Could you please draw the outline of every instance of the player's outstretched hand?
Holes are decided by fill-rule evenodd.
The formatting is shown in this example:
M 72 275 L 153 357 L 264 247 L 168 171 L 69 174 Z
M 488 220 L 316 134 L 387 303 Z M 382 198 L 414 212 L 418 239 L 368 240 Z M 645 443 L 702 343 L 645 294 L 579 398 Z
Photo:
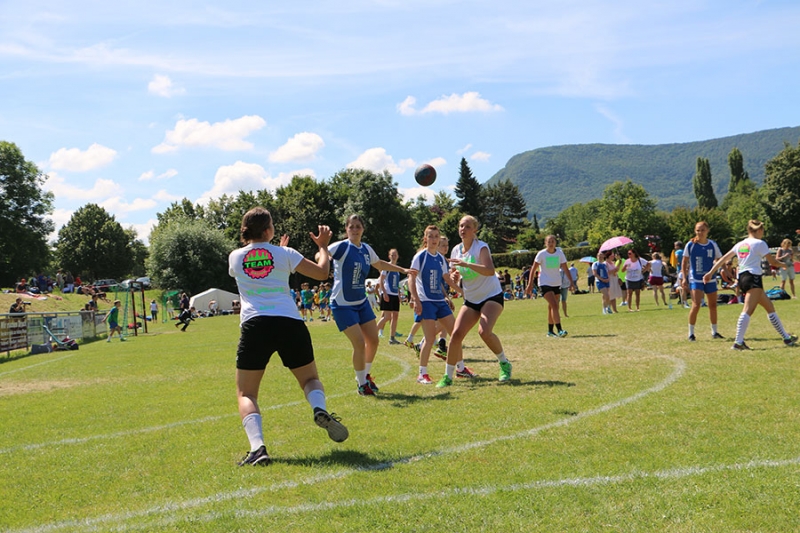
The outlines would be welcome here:
M 310 237 L 315 244 L 321 248 L 325 248 L 329 243 L 332 236 L 332 232 L 329 226 L 325 225 L 318 225 L 318 234 L 314 235 L 313 233 L 309 232 Z

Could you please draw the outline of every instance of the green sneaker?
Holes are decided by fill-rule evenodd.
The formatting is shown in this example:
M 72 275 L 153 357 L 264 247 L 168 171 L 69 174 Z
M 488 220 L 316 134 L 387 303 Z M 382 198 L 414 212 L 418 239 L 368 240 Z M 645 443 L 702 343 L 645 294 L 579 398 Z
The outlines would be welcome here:
M 453 382 L 454 381 L 445 374 L 436 385 L 437 388 L 442 388 L 451 386 Z
M 511 380 L 512 368 L 512 364 L 508 361 L 499 362 L 500 369 L 499 380 L 501 382 L 507 382 Z

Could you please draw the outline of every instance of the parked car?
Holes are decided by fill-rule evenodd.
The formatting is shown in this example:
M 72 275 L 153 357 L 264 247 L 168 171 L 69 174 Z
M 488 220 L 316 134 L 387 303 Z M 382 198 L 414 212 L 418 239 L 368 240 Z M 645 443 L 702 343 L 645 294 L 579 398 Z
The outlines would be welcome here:
M 112 292 L 117 290 L 119 284 L 116 280 L 112 279 L 101 279 L 94 281 L 91 285 L 94 289 L 99 290 L 105 292 Z
M 589 242 L 587 241 L 583 241 L 576 244 L 576 247 L 587 247 L 589 246 Z
M 525 249 L 521 249 L 519 250 L 515 250 L 510 253 L 512 254 L 520 254 L 529 253 L 529 250 Z
M 144 289 L 150 289 L 151 287 L 151 281 L 149 277 L 140 277 L 136 279 L 136 281 L 142 284 Z

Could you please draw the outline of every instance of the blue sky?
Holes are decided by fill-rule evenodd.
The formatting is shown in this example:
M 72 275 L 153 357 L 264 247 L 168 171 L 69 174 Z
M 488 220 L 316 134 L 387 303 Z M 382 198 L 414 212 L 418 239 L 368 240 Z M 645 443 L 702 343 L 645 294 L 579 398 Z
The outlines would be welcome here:
M 552 145 L 588 143 L 652 144 L 695 141 L 800 124 L 800 3 L 792 1 L 545 1 L 345 0 L 334 2 L 70 1 L 0 0 L 0 139 L 13 142 L 49 176 L 46 187 L 56 195 L 53 219 L 60 228 L 76 209 L 90 202 L 99 204 L 146 240 L 157 213 L 184 197 L 196 203 L 242 190 L 275 189 L 299 173 L 325 180 L 346 166 L 390 171 L 407 197 L 453 189 L 462 156 L 482 183 L 519 152 Z M 429 190 L 416 186 L 412 170 L 424 161 L 437 167 L 438 180 Z

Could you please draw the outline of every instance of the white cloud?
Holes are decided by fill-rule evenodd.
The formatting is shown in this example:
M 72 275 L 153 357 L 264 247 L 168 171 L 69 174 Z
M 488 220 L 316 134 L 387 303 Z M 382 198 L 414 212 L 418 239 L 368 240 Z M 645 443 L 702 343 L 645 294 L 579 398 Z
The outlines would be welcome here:
M 454 113 L 487 112 L 494 112 L 503 111 L 503 107 L 497 104 L 493 104 L 489 101 L 481 97 L 478 92 L 467 92 L 461 95 L 454 93 L 448 96 L 444 96 L 430 102 L 421 110 L 417 110 L 415 106 L 416 102 L 415 98 L 411 96 L 407 97 L 403 102 L 397 105 L 397 110 L 403 115 L 409 115 L 433 113 L 447 114 Z
M 479 151 L 474 153 L 470 156 L 470 160 L 477 161 L 488 161 L 490 158 L 491 156 L 492 155 L 486 152 Z
M 435 198 L 436 192 L 430 187 L 426 187 L 418 186 L 420 187 L 406 188 L 398 188 L 398 191 L 406 202 L 416 200 L 420 196 L 424 196 L 427 204 L 432 204 Z
M 68 149 L 62 148 L 52 153 L 49 159 L 49 164 L 51 168 L 58 170 L 64 170 L 76 172 L 82 172 L 100 168 L 110 163 L 115 159 L 117 152 L 110 148 L 94 143 L 85 151 L 75 148 Z
M 248 150 L 253 148 L 252 143 L 245 141 L 244 138 L 265 126 L 267 121 L 256 115 L 252 115 L 217 123 L 201 122 L 196 119 L 180 120 L 176 123 L 175 128 L 166 132 L 165 141 L 152 149 L 152 153 L 164 153 L 176 151 L 182 147 L 214 147 L 227 151 Z
M 280 187 L 288 184 L 294 176 L 298 175 L 315 177 L 314 171 L 310 169 L 301 169 L 287 173 L 280 173 L 277 177 L 273 177 L 260 165 L 238 161 L 232 165 L 223 166 L 218 169 L 215 175 L 213 188 L 203 193 L 197 201 L 203 204 L 214 198 L 220 198 L 223 194 L 236 195 L 240 191 L 252 191 L 265 189 L 273 191 Z
M 177 175 L 178 171 L 174 169 L 170 169 L 165 172 L 157 176 L 155 174 L 152 170 L 142 173 L 138 179 L 140 181 L 159 180 L 163 180 L 171 178 Z
M 391 155 L 387 154 L 385 148 L 375 147 L 367 150 L 363 153 L 353 162 L 347 164 L 347 168 L 359 168 L 373 171 L 379 173 L 385 170 L 389 171 L 392 175 L 404 173 L 408 169 L 414 168 L 416 164 L 413 159 L 403 159 L 396 163 Z
M 456 153 L 460 155 L 465 153 L 471 149 L 472 145 L 473 144 L 468 144 L 461 149 L 456 151 Z
M 54 209 L 52 214 L 49 218 L 54 222 L 54 231 L 48 237 L 48 241 L 53 241 L 57 239 L 59 230 L 70 220 L 74 212 L 73 210 L 72 210 L 58 208 Z
M 174 86 L 172 81 L 168 76 L 156 74 L 153 79 L 148 83 L 148 93 L 167 98 L 177 95 L 182 95 L 186 92 L 184 88 Z
M 162 202 L 173 202 L 181 200 L 184 196 L 169 194 L 165 189 L 161 189 L 153 195 L 152 199 Z
M 114 196 L 98 204 L 110 213 L 114 214 L 118 218 L 124 218 L 129 212 L 141 211 L 151 209 L 157 206 L 157 202 L 152 199 L 135 198 L 132 202 L 127 202 L 119 196 Z
M 446 160 L 441 157 L 437 157 L 430 160 L 424 162 L 434 167 L 438 171 L 439 168 L 445 165 L 446 165 Z
M 53 192 L 56 198 L 74 199 L 81 200 L 94 200 L 108 197 L 119 194 L 121 189 L 120 185 L 111 180 L 105 179 L 97 179 L 92 188 L 88 189 L 81 188 L 67 183 L 66 179 L 51 171 L 47 176 L 47 180 L 44 185 L 45 189 Z
M 131 224 L 130 226 L 136 230 L 137 236 L 145 245 L 149 245 L 149 237 L 151 232 L 153 228 L 157 223 L 157 219 L 153 218 L 142 224 Z
M 621 143 L 630 143 L 630 139 L 624 134 L 623 129 L 624 124 L 622 119 L 606 106 L 602 104 L 597 104 L 595 107 L 596 111 L 611 122 L 614 126 L 613 132 L 616 140 Z
M 317 152 L 325 146 L 323 139 L 318 134 L 307 132 L 302 132 L 287 140 L 285 144 L 269 155 L 270 162 L 279 162 L 304 161 L 313 160 Z

